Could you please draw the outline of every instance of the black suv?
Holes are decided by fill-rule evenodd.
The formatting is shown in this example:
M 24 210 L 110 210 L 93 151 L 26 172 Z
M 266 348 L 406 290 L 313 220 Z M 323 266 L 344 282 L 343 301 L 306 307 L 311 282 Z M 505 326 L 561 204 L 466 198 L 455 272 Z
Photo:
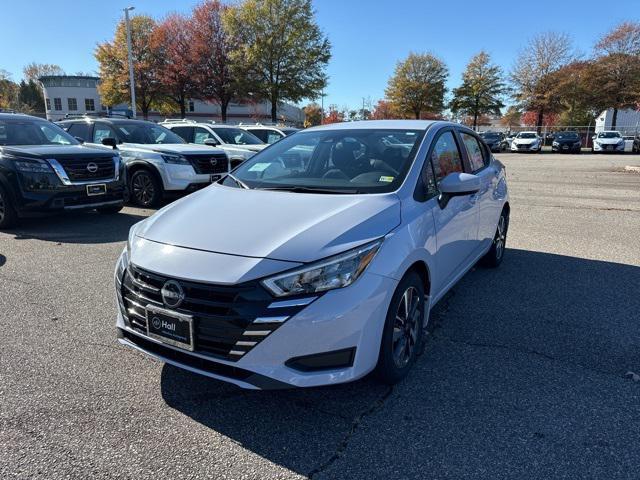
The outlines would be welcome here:
M 112 214 L 122 210 L 126 188 L 124 168 L 117 151 L 105 148 L 91 148 L 83 145 L 55 124 L 36 117 L 19 114 L 0 114 L 0 228 L 9 228 L 21 217 L 79 209 L 95 209 L 101 213 Z

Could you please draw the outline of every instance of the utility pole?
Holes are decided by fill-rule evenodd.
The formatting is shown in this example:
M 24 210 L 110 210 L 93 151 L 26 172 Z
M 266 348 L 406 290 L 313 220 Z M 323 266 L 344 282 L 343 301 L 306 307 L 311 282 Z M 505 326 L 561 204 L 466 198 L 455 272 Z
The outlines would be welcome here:
M 131 106 L 133 119 L 137 117 L 136 106 L 135 88 L 134 77 L 134 72 L 132 52 L 131 39 L 131 28 L 130 24 L 129 11 L 133 11 L 135 7 L 131 6 L 130 7 L 124 8 L 127 38 L 128 59 L 129 69 L 130 92 L 131 94 Z
M 324 89 L 322 89 L 321 92 L 321 125 L 324 124 Z

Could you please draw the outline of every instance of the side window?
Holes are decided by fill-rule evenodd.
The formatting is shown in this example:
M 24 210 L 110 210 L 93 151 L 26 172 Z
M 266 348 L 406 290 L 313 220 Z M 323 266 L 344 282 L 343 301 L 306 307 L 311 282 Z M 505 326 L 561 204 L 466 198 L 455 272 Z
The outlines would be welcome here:
M 94 127 L 93 139 L 93 143 L 97 143 L 100 144 L 104 138 L 113 138 L 118 139 L 117 135 L 110 126 L 102 123 L 96 123 Z
M 250 130 L 248 131 L 257 137 L 264 142 L 267 143 L 268 134 L 267 130 L 260 129 L 256 129 L 254 130 Z
M 87 142 L 89 138 L 89 124 L 85 123 L 74 123 L 67 129 L 68 133 L 75 137 L 80 138 Z
M 471 166 L 472 172 L 476 172 L 485 167 L 488 163 L 488 158 L 483 148 L 474 136 L 461 132 L 461 136 L 467 152 Z
M 52 128 L 45 124 L 41 124 L 40 128 L 42 132 L 50 143 L 55 144 L 68 145 L 72 143 L 64 136 L 60 135 L 59 131 Z
M 174 127 L 170 130 L 182 138 L 187 142 L 193 142 L 193 127 Z
M 431 161 L 435 175 L 435 181 L 438 183 L 447 175 L 453 172 L 463 172 L 461 156 L 453 134 L 450 130 L 440 135 L 435 144 L 431 154 Z
M 194 138 L 193 142 L 197 144 L 204 144 L 205 140 L 210 139 L 214 139 L 215 141 L 215 137 L 209 131 L 204 128 L 200 127 L 195 127 L 194 132 Z

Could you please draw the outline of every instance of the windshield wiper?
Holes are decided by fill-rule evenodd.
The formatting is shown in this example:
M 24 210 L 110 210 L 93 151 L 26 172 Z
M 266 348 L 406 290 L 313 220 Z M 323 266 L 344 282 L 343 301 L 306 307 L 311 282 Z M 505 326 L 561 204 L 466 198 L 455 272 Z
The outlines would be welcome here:
M 243 182 L 233 175 L 234 174 L 228 173 L 227 176 L 233 180 L 237 185 L 244 189 L 249 189 L 248 185 Z
M 334 189 L 317 187 L 297 186 L 283 186 L 281 187 L 274 187 L 256 188 L 260 190 L 277 191 L 286 191 L 300 193 L 307 193 L 330 194 L 354 194 L 361 193 L 358 189 Z

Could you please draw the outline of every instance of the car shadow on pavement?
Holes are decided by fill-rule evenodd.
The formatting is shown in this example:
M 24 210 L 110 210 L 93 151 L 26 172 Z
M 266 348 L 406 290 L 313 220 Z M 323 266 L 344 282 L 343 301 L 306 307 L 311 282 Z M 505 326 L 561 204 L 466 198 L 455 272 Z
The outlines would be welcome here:
M 31 239 L 36 239 L 45 241 L 69 244 L 101 244 L 125 241 L 128 237 L 129 230 L 132 225 L 146 218 L 146 215 L 121 212 L 113 215 L 103 215 L 96 212 L 75 212 L 40 218 L 31 218 L 21 219 L 20 224 L 11 230 L 6 230 L 5 233 L 13 235 L 16 240 Z
M 391 389 L 368 377 L 351 384 L 322 388 L 259 392 L 247 391 L 167 365 L 162 369 L 161 392 L 166 404 L 265 459 L 303 475 L 319 478 L 421 478 L 426 471 L 434 478 L 499 478 L 590 477 L 613 478 L 615 472 L 631 472 L 640 462 L 640 451 L 635 447 L 640 429 L 640 384 L 625 377 L 628 370 L 640 368 L 640 294 L 640 267 L 538 252 L 509 249 L 499 270 L 473 269 L 431 312 L 435 328 L 425 352 L 404 381 Z M 211 461 L 217 461 L 212 445 Z

